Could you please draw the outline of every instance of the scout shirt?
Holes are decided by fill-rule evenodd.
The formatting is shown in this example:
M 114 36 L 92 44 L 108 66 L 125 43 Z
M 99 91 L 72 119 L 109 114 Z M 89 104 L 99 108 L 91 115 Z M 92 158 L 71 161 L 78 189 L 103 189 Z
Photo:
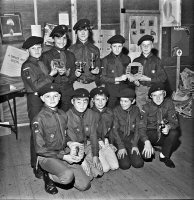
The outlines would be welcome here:
M 114 115 L 114 128 L 115 136 L 120 137 L 121 143 L 124 138 L 124 137 L 129 136 L 133 131 L 134 135 L 133 140 L 130 142 L 132 142 L 132 146 L 137 146 L 137 145 L 139 138 L 139 132 L 138 128 L 140 120 L 140 113 L 139 108 L 135 105 L 131 105 L 131 107 L 127 110 L 123 110 L 121 106 L 120 105 L 116 107 L 115 107 L 113 111 Z M 119 142 L 119 139 L 118 140 Z
M 65 60 L 67 61 L 64 61 L 65 63 L 66 70 L 70 70 L 68 75 L 65 74 L 61 75 L 58 72 L 54 77 L 54 83 L 58 84 L 63 89 L 68 89 L 69 87 L 73 87 L 73 83 L 77 78 L 75 75 L 75 56 L 71 52 L 67 50 L 63 50 L 63 52 L 65 55 Z M 49 73 L 51 70 L 51 61 L 54 59 L 60 59 L 60 52 L 55 48 L 57 47 L 54 47 L 48 51 L 44 52 L 42 55 L 42 60 L 46 66 L 48 66 Z
M 21 76 L 24 83 L 24 87 L 25 87 L 27 93 L 33 93 L 38 91 L 42 86 L 47 84 L 48 83 L 52 83 L 53 79 L 53 77 L 49 75 L 46 67 L 42 62 L 37 59 L 33 57 L 29 56 L 29 57 L 22 65 L 21 72 Z
M 66 112 L 67 116 L 67 134 L 71 140 L 72 141 L 86 144 L 86 143 L 88 139 L 91 143 L 92 150 L 93 156 L 98 156 L 99 148 L 97 134 L 97 129 L 99 118 L 98 114 L 91 110 L 92 109 L 88 109 L 83 113 L 78 112 L 74 107 L 73 107 Z
M 99 119 L 97 131 L 98 135 L 98 139 L 100 139 L 104 141 L 105 138 L 109 138 L 110 142 L 111 141 L 113 124 L 114 119 L 113 112 L 110 108 L 105 107 L 102 111 L 99 111 L 94 105 L 91 109 L 95 112 L 99 114 Z
M 99 47 L 97 47 L 88 41 L 87 41 L 84 43 L 80 42 L 82 41 L 77 40 L 76 43 L 71 46 L 70 46 L 69 50 L 74 53 L 77 62 L 86 62 L 86 64 L 84 68 L 84 72 L 81 75 L 81 76 L 76 80 L 87 84 L 95 81 L 97 86 L 98 84 L 99 86 L 99 81 L 100 71 L 99 74 L 92 74 L 89 69 L 91 64 L 91 56 L 92 52 L 95 58 L 95 67 L 99 67 L 99 69 L 101 69 L 100 56 L 100 52 L 98 48 Z
M 152 81 L 140 81 L 141 84 L 149 87 L 155 82 L 161 82 L 165 83 L 166 79 L 167 81 L 167 76 L 163 66 L 162 66 L 160 58 L 156 56 L 151 53 L 146 57 L 142 54 L 141 55 L 133 60 L 133 62 L 138 62 L 142 64 L 143 66 L 143 75 L 145 75 L 152 79 L 150 80 Z
M 166 98 L 161 105 L 157 105 L 152 101 L 144 105 L 142 110 L 141 113 L 140 121 L 139 126 L 139 131 L 140 139 L 144 142 L 149 139 L 146 133 L 147 130 L 151 130 L 155 129 L 156 130 L 156 134 L 158 134 L 158 138 L 160 139 L 161 133 L 158 129 L 161 122 L 163 120 L 167 121 L 170 126 L 170 129 L 174 129 L 178 127 L 178 121 L 174 105 L 171 99 L 170 98 Z
M 44 106 L 39 113 L 34 119 L 32 125 L 33 134 L 36 153 L 40 156 L 45 157 L 59 158 L 62 159 L 64 154 L 65 154 L 65 148 L 67 145 L 67 141 L 69 141 L 67 138 L 66 132 L 67 126 L 67 116 L 64 111 L 59 109 L 53 110 L 48 107 L 45 104 Z

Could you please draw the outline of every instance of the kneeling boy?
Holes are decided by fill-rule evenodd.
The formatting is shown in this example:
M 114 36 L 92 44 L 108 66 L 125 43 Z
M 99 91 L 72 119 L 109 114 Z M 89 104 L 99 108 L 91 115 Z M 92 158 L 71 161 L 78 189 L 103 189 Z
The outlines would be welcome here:
M 44 171 L 45 191 L 51 194 L 56 194 L 58 191 L 56 187 L 54 182 L 67 185 L 68 184 L 73 183 L 75 188 L 82 190 L 87 190 L 90 186 L 90 181 L 83 170 L 79 163 L 83 157 L 83 153 L 84 149 L 83 145 L 75 143 L 68 142 L 68 138 L 66 133 L 67 125 L 67 116 L 64 111 L 57 108 L 61 96 L 59 93 L 59 89 L 53 84 L 47 84 L 38 91 L 41 99 L 45 103 L 42 109 L 37 116 L 33 119 L 33 130 L 34 140 L 36 152 L 38 156 L 38 162 L 41 167 Z M 80 152 L 77 156 L 75 156 L 76 146 L 79 146 Z M 70 155 L 69 152 L 68 145 L 70 148 Z
M 114 119 L 113 112 L 111 109 L 106 106 L 108 99 L 109 94 L 107 90 L 103 87 L 98 87 L 93 89 L 90 93 L 91 101 L 93 102 L 93 106 L 91 109 L 100 115 L 99 119 L 97 131 L 98 135 L 99 145 L 100 150 L 99 151 L 99 158 L 101 162 L 103 168 L 103 172 L 107 172 L 111 169 L 112 170 L 118 169 L 119 167 L 118 161 L 116 156 L 115 151 L 116 148 L 111 144 L 109 144 L 109 140 L 110 142 L 113 140 L 113 136 L 112 131 Z
M 165 98 L 166 94 L 165 88 L 163 83 L 160 82 L 153 85 L 149 90 L 148 94 L 152 101 L 144 105 L 141 112 L 142 114 L 139 127 L 140 139 L 139 146 L 141 150 L 144 159 L 150 159 L 154 153 L 153 146 L 162 146 L 161 152 L 159 157 L 160 161 L 164 163 L 167 167 L 174 168 L 175 166 L 173 162 L 170 158 L 174 147 L 178 139 L 178 133 L 177 129 L 178 125 L 178 121 L 175 110 L 174 104 L 170 98 Z
M 92 179 L 94 178 L 92 177 L 102 176 L 103 173 L 101 163 L 98 156 L 99 156 L 99 150 L 97 134 L 97 129 L 99 118 L 98 114 L 91 110 L 92 109 L 87 108 L 89 103 L 89 93 L 86 89 L 82 88 L 79 88 L 74 91 L 72 95 L 72 99 L 71 101 L 73 105 L 73 107 L 66 112 L 68 119 L 67 124 L 68 130 L 67 128 L 67 133 L 71 140 L 71 141 L 78 142 L 84 144 L 85 148 L 85 153 L 86 155 L 82 163 L 82 166 L 88 176 Z

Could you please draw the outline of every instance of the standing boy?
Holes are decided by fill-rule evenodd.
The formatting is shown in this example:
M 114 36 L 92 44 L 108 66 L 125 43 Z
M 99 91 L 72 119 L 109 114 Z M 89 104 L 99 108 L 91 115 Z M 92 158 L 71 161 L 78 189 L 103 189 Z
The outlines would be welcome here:
M 78 67 L 82 66 L 83 70 L 80 77 L 75 81 L 74 85 L 74 89 L 80 88 L 84 88 L 90 91 L 98 85 L 100 85 L 99 77 L 100 75 L 100 52 L 98 48 L 93 43 L 92 35 L 92 31 L 90 25 L 90 21 L 87 19 L 81 19 L 74 25 L 73 29 L 77 35 L 77 40 L 75 44 L 74 44 L 70 47 L 70 51 L 73 52 L 76 58 L 76 64 Z
M 131 61 L 130 57 L 122 53 L 123 45 L 125 43 L 125 39 L 123 36 L 119 35 L 115 35 L 108 40 L 107 43 L 109 43 L 111 48 L 111 53 L 104 58 L 102 60 L 102 72 L 101 81 L 103 85 L 104 83 L 109 93 L 109 96 L 108 107 L 113 108 L 114 108 L 117 103 L 117 95 L 119 91 L 125 88 L 129 87 L 126 80 L 127 80 L 126 69 L 126 68 Z
M 79 163 L 83 157 L 84 153 L 84 148 L 82 144 L 76 143 L 69 141 L 66 133 L 67 125 L 67 116 L 64 111 L 57 108 L 61 96 L 59 92 L 61 91 L 56 85 L 52 84 L 48 84 L 39 89 L 39 94 L 41 99 L 44 103 L 43 107 L 37 116 L 33 119 L 33 130 L 35 145 L 36 152 L 38 155 L 38 162 L 44 171 L 45 191 L 51 194 L 56 194 L 58 191 L 56 187 L 55 182 L 66 185 L 73 183 L 73 186 L 79 190 L 87 190 L 90 186 L 90 181 L 83 170 Z M 79 148 L 79 154 L 76 153 L 76 148 L 80 147 Z
M 159 158 L 161 162 L 164 162 L 167 167 L 174 168 L 175 166 L 173 162 L 170 158 L 173 151 L 174 146 L 178 139 L 178 133 L 177 129 L 178 125 L 178 121 L 175 110 L 173 102 L 170 98 L 165 98 L 166 94 L 164 84 L 159 82 L 152 85 L 149 90 L 148 94 L 152 101 L 143 106 L 141 113 L 142 113 L 139 128 L 140 139 L 139 146 L 143 156 L 143 158 L 147 159 L 151 158 L 154 153 L 153 146 L 160 146 L 162 147 Z
M 107 172 L 111 169 L 112 170 L 118 169 L 119 167 L 118 161 L 115 152 L 115 147 L 111 144 L 110 146 L 109 141 L 111 142 L 113 139 L 113 131 L 112 133 L 114 118 L 113 113 L 111 109 L 106 106 L 108 99 L 108 91 L 103 87 L 98 87 L 93 89 L 90 93 L 91 101 L 93 101 L 93 105 L 92 110 L 99 114 L 99 119 L 97 131 L 98 135 L 99 145 L 100 145 L 99 158 L 101 162 L 103 168 L 103 172 Z
M 119 149 L 117 153 L 120 168 L 126 170 L 124 169 L 129 169 L 131 165 L 136 168 L 141 168 L 144 164 L 143 159 L 142 159 L 138 148 L 137 145 L 139 138 L 139 134 L 138 130 L 140 119 L 140 113 L 139 109 L 135 104 L 134 106 L 135 100 L 135 92 L 133 89 L 129 88 L 124 88 L 126 89 L 121 90 L 118 96 L 120 99 L 120 105 L 114 108 L 113 113 L 114 111 L 114 128 L 115 136 L 117 136 L 117 139 L 116 146 Z M 122 148 L 119 147 L 122 145 Z
M 28 116 L 30 120 L 30 124 L 35 116 L 38 114 L 42 107 L 42 103 L 41 100 L 38 95 L 38 89 L 42 87 L 44 85 L 53 81 L 53 76 L 57 73 L 57 69 L 52 69 L 49 74 L 46 66 L 40 60 L 40 59 L 42 52 L 42 48 L 43 38 L 34 36 L 31 36 L 24 42 L 22 48 L 26 49 L 29 53 L 29 57 L 28 58 L 23 64 L 21 70 L 21 75 L 27 95 L 27 104 Z M 31 166 L 35 175 L 37 178 L 41 178 L 42 174 L 41 170 L 40 169 L 36 169 L 36 162 L 37 158 L 34 147 L 33 139 L 33 135 L 31 133 L 30 144 Z
M 71 99 L 70 94 L 72 93 L 73 89 L 73 82 L 82 74 L 77 70 L 75 68 L 75 57 L 72 52 L 68 51 L 66 48 L 68 41 L 68 27 L 64 25 L 57 25 L 52 31 L 50 35 L 50 37 L 52 37 L 54 41 L 54 45 L 50 50 L 43 53 L 42 58 L 43 62 L 48 66 L 48 70 L 50 71 L 54 68 L 56 68 L 58 72 L 56 76 L 54 78 L 54 83 L 55 83 L 60 87 L 62 98 L 61 96 L 61 101 L 59 107 L 65 111 L 67 111 L 71 106 Z
M 160 58 L 153 54 L 151 51 L 153 47 L 154 37 L 150 35 L 144 35 L 139 39 L 138 44 L 140 47 L 142 51 L 141 55 L 137 58 L 132 61 L 134 62 L 138 62 L 142 64 L 143 66 L 143 74 L 139 79 L 134 81 L 137 87 L 136 88 L 136 102 L 141 111 L 142 106 L 148 101 L 148 91 L 152 84 L 154 84 L 157 82 L 161 82 L 165 83 L 167 80 L 167 76 L 161 62 Z

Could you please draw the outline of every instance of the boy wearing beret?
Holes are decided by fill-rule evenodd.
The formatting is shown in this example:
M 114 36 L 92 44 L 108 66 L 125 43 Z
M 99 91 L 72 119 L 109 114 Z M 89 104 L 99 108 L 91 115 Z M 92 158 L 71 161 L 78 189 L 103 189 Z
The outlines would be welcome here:
M 174 147 L 178 139 L 178 133 L 177 129 L 178 125 L 178 121 L 175 110 L 173 102 L 170 98 L 165 98 L 166 94 L 165 88 L 163 83 L 159 82 L 151 86 L 149 90 L 148 94 L 152 101 L 143 106 L 141 113 L 141 118 L 139 126 L 139 130 L 140 138 L 139 146 L 144 159 L 150 159 L 154 153 L 153 146 L 161 146 L 162 148 L 159 157 L 160 161 L 164 163 L 167 167 L 174 168 L 175 166 L 173 162 L 170 158 Z
M 89 93 L 86 89 L 82 88 L 78 88 L 73 92 L 71 101 L 73 105 L 73 107 L 66 112 L 68 118 L 67 125 L 67 133 L 71 140 L 71 141 L 78 142 L 84 144 L 85 148 L 85 157 L 82 163 L 82 166 L 87 175 L 92 179 L 94 178 L 92 177 L 102 176 L 103 173 L 101 164 L 98 155 L 99 157 L 99 148 L 97 134 L 97 130 L 99 118 L 99 115 L 95 112 L 88 108 L 87 109 L 89 102 Z
M 114 108 L 117 103 L 117 95 L 120 90 L 129 87 L 127 83 L 127 81 L 126 68 L 131 61 L 130 57 L 122 53 L 123 45 L 125 43 L 125 39 L 123 36 L 119 35 L 115 35 L 108 40 L 107 43 L 109 43 L 111 48 L 111 53 L 102 59 L 102 70 L 101 81 L 103 85 L 104 83 L 109 93 L 109 99 L 107 107 Z
M 136 88 L 136 102 L 141 111 L 142 105 L 144 105 L 148 100 L 148 91 L 151 85 L 156 83 L 157 82 L 161 82 L 165 83 L 167 80 L 167 76 L 165 72 L 164 67 L 162 66 L 160 58 L 155 55 L 151 51 L 153 47 L 154 37 L 150 35 L 144 35 L 139 39 L 138 44 L 140 47 L 142 51 L 141 55 L 133 60 L 133 62 L 138 62 L 142 64 L 143 66 L 143 75 L 137 80 L 133 80 L 137 87 Z
M 50 72 L 53 68 L 57 69 L 57 73 L 54 77 L 54 83 L 58 84 L 60 88 L 62 97 L 61 96 L 61 101 L 59 105 L 59 108 L 64 109 L 62 110 L 67 111 L 71 106 L 71 99 L 70 94 L 72 93 L 73 89 L 73 83 L 81 74 L 80 72 L 75 69 L 75 57 L 73 53 L 67 50 L 67 46 L 69 38 L 68 37 L 68 27 L 64 25 L 57 25 L 52 31 L 50 35 L 54 40 L 54 45 L 50 50 L 43 53 L 42 58 L 43 62 L 47 65 Z
M 114 108 L 113 112 L 114 114 L 114 128 L 113 130 L 116 138 L 118 139 L 114 142 L 117 144 L 115 144 L 118 149 L 118 150 L 117 154 L 119 163 L 119 167 L 124 170 L 128 169 L 132 166 L 136 168 L 140 168 L 143 167 L 144 163 L 142 158 L 141 157 L 137 144 L 139 139 L 139 135 L 138 128 L 140 120 L 140 113 L 139 109 L 135 104 L 134 106 L 135 100 L 135 92 L 133 89 L 129 88 L 124 88 L 126 89 L 121 90 L 118 96 L 120 99 L 120 105 Z
M 54 182 L 66 185 L 73 183 L 73 186 L 79 190 L 87 190 L 90 186 L 90 181 L 88 177 L 83 170 L 79 163 L 82 159 L 84 154 L 84 148 L 83 144 L 72 142 L 68 138 L 66 133 L 67 125 L 67 116 L 63 110 L 57 108 L 61 96 L 60 93 L 60 89 L 54 84 L 48 84 L 39 89 L 39 94 L 41 99 L 44 103 L 43 107 L 37 116 L 34 118 L 32 127 L 33 127 L 34 140 L 35 144 L 36 153 L 38 154 L 38 162 L 41 167 L 44 171 L 45 191 L 51 194 L 56 194 L 58 191 Z M 79 146 L 79 151 L 77 155 L 76 150 Z
M 106 106 L 108 99 L 108 91 L 103 87 L 98 87 L 93 89 L 90 93 L 91 101 L 93 101 L 93 106 L 91 109 L 97 113 L 98 113 L 100 117 L 99 118 L 97 131 L 99 143 L 99 149 L 100 147 L 99 154 L 99 158 L 101 162 L 103 168 L 103 172 L 107 172 L 110 170 L 115 170 L 119 168 L 119 166 L 117 158 L 115 152 L 115 147 L 111 144 L 109 144 L 109 140 L 111 142 L 113 139 L 113 135 L 112 131 L 114 119 L 112 110 Z
M 21 70 L 21 75 L 27 95 L 27 105 L 28 115 L 30 122 L 31 123 L 33 119 L 39 112 L 41 110 L 42 104 L 41 100 L 38 95 L 38 89 L 44 85 L 52 82 L 54 78 L 52 77 L 58 72 L 54 69 L 49 72 L 51 73 L 49 73 L 46 66 L 40 60 L 40 59 L 42 52 L 42 48 L 43 38 L 35 36 L 31 36 L 24 42 L 22 48 L 26 49 L 29 53 L 29 57 L 28 58 L 23 64 Z M 37 178 L 41 178 L 42 174 L 40 168 L 36 169 L 36 155 L 33 142 L 33 136 L 31 133 L 30 144 L 31 166 L 35 175 Z
M 100 85 L 99 76 L 100 78 L 100 50 L 93 43 L 92 35 L 92 31 L 90 25 L 90 21 L 87 19 L 81 19 L 74 25 L 73 29 L 77 35 L 77 39 L 76 43 L 71 46 L 70 47 L 70 51 L 73 52 L 76 58 L 76 64 L 78 68 L 82 67 L 83 69 L 81 73 L 81 76 L 75 81 L 74 85 L 74 89 L 80 88 L 84 88 L 90 91 L 98 85 Z

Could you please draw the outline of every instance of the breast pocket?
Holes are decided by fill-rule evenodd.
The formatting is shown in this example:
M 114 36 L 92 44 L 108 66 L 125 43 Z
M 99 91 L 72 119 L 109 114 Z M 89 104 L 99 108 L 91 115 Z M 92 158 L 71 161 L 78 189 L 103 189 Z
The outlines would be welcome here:
M 107 67 L 107 73 L 108 77 L 114 77 L 115 75 L 114 76 L 115 73 L 114 66 L 110 64 L 108 64 Z
M 46 129 L 48 130 L 45 137 L 47 138 L 45 138 L 48 144 L 51 144 L 57 141 L 57 132 L 56 128 L 48 128 L 50 129 Z

